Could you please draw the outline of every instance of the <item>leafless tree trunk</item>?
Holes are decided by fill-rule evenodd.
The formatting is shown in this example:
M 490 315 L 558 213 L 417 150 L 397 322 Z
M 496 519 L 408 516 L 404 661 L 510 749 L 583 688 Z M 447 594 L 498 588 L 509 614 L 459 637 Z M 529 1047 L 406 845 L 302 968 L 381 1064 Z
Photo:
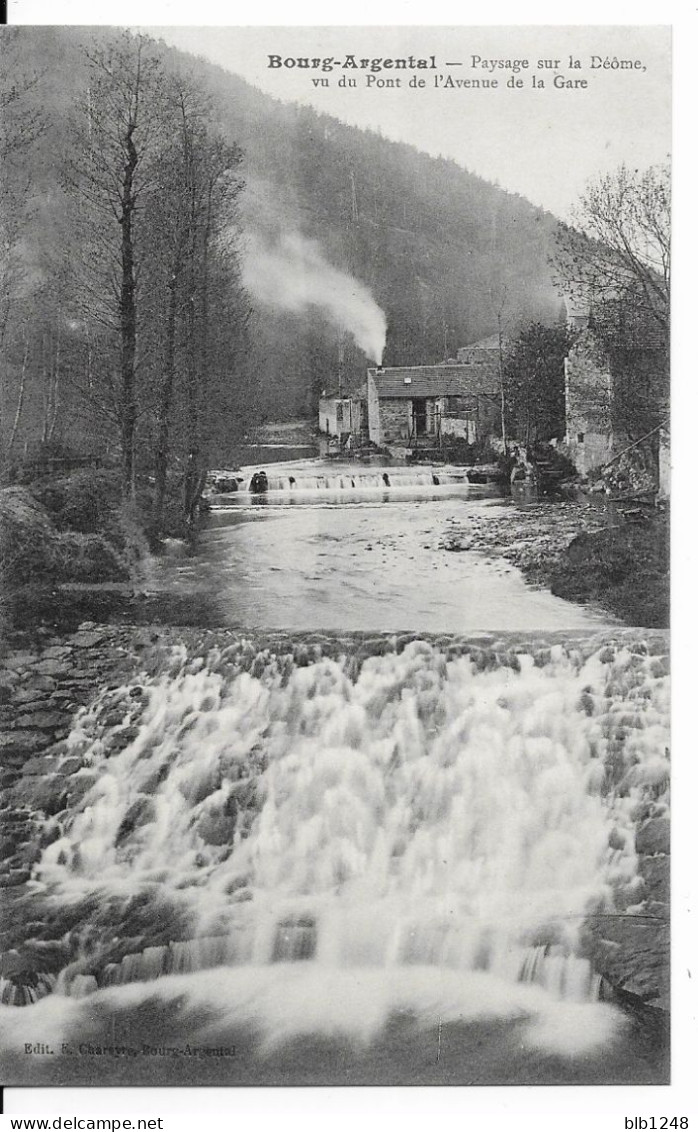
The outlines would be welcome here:
M 17 433 L 22 413 L 25 392 L 26 372 L 29 353 L 29 345 L 26 336 L 24 338 L 24 348 L 17 402 L 13 423 L 7 447 L 8 456 L 11 454 Z
M 60 355 L 60 337 L 57 337 L 53 360 L 50 404 L 51 408 L 47 439 L 51 441 L 54 435 L 58 418 L 59 408 Z
M 175 348 L 179 274 L 181 265 L 177 259 L 168 287 L 168 301 L 163 382 L 160 393 L 157 416 L 157 432 L 155 466 L 155 522 L 158 533 L 163 530 L 170 442 L 170 418 L 175 379 Z
M 135 491 L 135 434 L 136 424 L 135 371 L 137 334 L 133 232 L 134 196 L 134 177 L 138 162 L 138 154 L 133 138 L 137 123 L 137 118 L 128 125 L 126 138 L 127 160 L 124 170 L 121 201 L 122 212 L 120 220 L 122 232 L 121 245 L 121 287 L 120 291 L 122 418 L 121 424 L 122 446 L 122 490 L 124 495 L 133 495 Z
M 140 323 L 138 272 L 143 235 L 137 220 L 143 195 L 154 190 L 148 176 L 150 152 L 162 137 L 162 125 L 158 110 L 162 79 L 159 63 L 146 53 L 147 39 L 121 32 L 104 45 L 86 53 L 90 68 L 89 84 L 81 118 L 76 123 L 77 135 L 66 165 L 66 180 L 85 210 L 87 221 L 94 233 L 97 264 L 88 309 L 100 312 L 104 326 L 118 335 L 119 364 L 117 401 L 121 452 L 122 495 L 131 497 L 135 492 L 137 424 L 140 410 L 137 372 Z M 87 367 L 92 365 L 90 348 Z

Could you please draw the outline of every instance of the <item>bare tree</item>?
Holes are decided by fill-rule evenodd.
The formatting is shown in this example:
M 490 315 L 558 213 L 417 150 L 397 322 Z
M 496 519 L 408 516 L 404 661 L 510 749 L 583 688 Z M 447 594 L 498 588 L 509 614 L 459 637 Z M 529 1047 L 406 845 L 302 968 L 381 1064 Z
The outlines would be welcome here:
M 23 254 L 23 242 L 31 216 L 33 172 L 30 159 L 32 151 L 45 126 L 44 118 L 35 100 L 35 93 L 42 77 L 36 73 L 28 73 L 21 64 L 21 29 L 4 27 L 0 36 L 0 194 L 2 205 L 0 211 L 0 351 L 4 354 L 7 334 L 13 312 L 26 284 Z M 24 350 L 18 393 L 8 451 L 16 437 L 24 399 L 27 356 Z M 2 433 L 2 422 L 0 418 L 0 437 Z
M 671 187 L 669 166 L 654 166 L 644 171 L 632 170 L 623 165 L 615 173 L 606 175 L 590 186 L 573 213 L 574 226 L 562 226 L 558 234 L 556 260 L 559 273 L 566 285 L 576 287 L 594 308 L 601 308 L 610 300 L 630 302 L 635 311 L 648 319 L 669 339 L 671 251 L 670 230 Z
M 104 325 L 118 334 L 119 350 L 118 414 L 121 445 L 123 493 L 133 494 L 135 487 L 135 445 L 138 414 L 139 276 L 143 232 L 139 220 L 147 196 L 156 190 L 155 159 L 162 136 L 163 71 L 147 37 L 123 32 L 109 39 L 105 45 L 85 51 L 89 71 L 88 90 L 75 127 L 72 149 L 66 161 L 66 184 L 78 198 L 93 235 L 92 254 L 96 252 L 91 291 L 87 303 L 91 317 L 96 313 Z
M 190 520 L 204 481 L 208 463 L 212 404 L 214 413 L 225 413 L 225 397 L 210 379 L 217 357 L 217 328 L 212 325 L 212 314 L 220 315 L 218 283 L 233 296 L 237 287 L 237 255 L 226 236 L 236 227 L 235 202 L 243 186 L 237 172 L 242 158 L 238 147 L 225 144 L 210 127 L 211 105 L 201 91 L 188 79 L 177 74 L 168 81 L 169 142 L 159 157 L 161 192 L 150 203 L 146 213 L 151 261 L 160 267 L 158 310 L 152 314 L 160 320 L 160 356 L 154 414 L 155 527 L 162 530 L 171 459 L 174 452 L 186 462 L 182 504 L 185 519 Z
M 565 290 L 588 306 L 590 328 L 605 354 L 613 380 L 613 411 L 616 425 L 636 440 L 666 421 L 668 414 L 669 380 L 671 247 L 670 242 L 670 176 L 668 166 L 654 166 L 642 172 L 623 167 L 592 184 L 577 206 L 574 227 L 560 227 L 554 264 Z

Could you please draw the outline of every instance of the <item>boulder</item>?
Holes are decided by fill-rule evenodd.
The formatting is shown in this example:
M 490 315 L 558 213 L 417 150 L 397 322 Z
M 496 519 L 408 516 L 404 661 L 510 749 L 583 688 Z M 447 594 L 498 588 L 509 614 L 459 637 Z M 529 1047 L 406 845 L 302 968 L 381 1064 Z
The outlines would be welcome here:
M 207 844 L 214 846 L 232 846 L 236 827 L 236 819 L 234 815 L 229 816 L 223 813 L 203 814 L 197 825 L 197 832 Z
M 671 859 L 669 855 L 655 855 L 641 858 L 640 868 L 649 900 L 668 904 L 670 892 L 670 863 Z
M 71 776 L 75 774 L 83 768 L 83 761 L 80 757 L 72 756 L 59 763 L 59 770 L 62 775 Z
M 131 744 L 138 737 L 139 729 L 136 725 L 130 725 L 121 729 L 111 733 L 108 740 L 108 749 L 107 754 L 111 755 L 119 753 Z
M 49 693 L 54 691 L 57 687 L 57 682 L 53 677 L 44 673 L 40 673 L 32 672 L 30 679 L 28 690 L 32 692 L 36 698 L 36 692 L 45 692 Z M 47 661 L 46 664 L 55 663 L 51 661 Z
M 33 671 L 45 676 L 62 676 L 69 672 L 70 667 L 67 661 L 63 659 L 49 659 L 40 661 L 33 666 Z
M 43 730 L 49 730 L 60 726 L 66 723 L 68 718 L 65 713 L 58 711 L 52 711 L 40 710 L 25 713 L 16 719 L 16 728 L 37 728 Z
M 24 970 L 26 965 L 19 951 L 14 948 L 3 953 L 0 957 L 0 976 L 5 978 L 16 974 Z
M 140 795 L 129 808 L 120 825 L 114 842 L 118 846 L 130 836 L 136 829 L 153 821 L 155 814 L 155 805 L 151 798 Z
M 3 754 L 11 755 L 15 754 L 30 755 L 48 745 L 51 741 L 51 737 L 43 732 L 34 730 L 18 730 L 10 732 L 0 732 L 0 759 Z
M 21 799 L 34 810 L 41 811 L 50 817 L 65 807 L 66 797 L 66 783 L 64 778 L 57 774 L 48 774 L 42 777 L 24 779 L 13 788 L 21 793 Z
M 24 712 L 29 712 L 43 710 L 45 707 L 45 700 L 39 697 L 36 690 L 32 687 L 16 691 L 13 697 L 13 701 L 15 705 L 21 707 Z
M 71 646 L 79 648 L 92 648 L 104 642 L 104 633 L 96 631 L 79 631 L 70 638 Z
M 670 820 L 664 816 L 656 818 L 650 818 L 643 823 L 636 832 L 635 844 L 637 853 L 642 856 L 652 856 L 656 854 L 670 854 Z
M 13 672 L 23 671 L 39 659 L 36 653 L 28 651 L 14 652 L 4 660 L 3 667 Z
M 29 759 L 22 765 L 22 774 L 30 776 L 49 774 L 57 770 L 57 764 L 55 758 L 48 755 L 43 755 Z
M 71 807 L 81 800 L 97 781 L 97 775 L 93 772 L 87 772 L 83 771 L 72 775 L 64 780 L 64 784 L 66 788 L 65 799 L 65 805 Z M 60 811 L 53 811 L 57 813 Z
M 0 874 L 0 888 L 5 888 L 16 887 L 26 884 L 30 879 L 30 874 L 29 870 L 23 869 L 11 869 L 7 874 Z

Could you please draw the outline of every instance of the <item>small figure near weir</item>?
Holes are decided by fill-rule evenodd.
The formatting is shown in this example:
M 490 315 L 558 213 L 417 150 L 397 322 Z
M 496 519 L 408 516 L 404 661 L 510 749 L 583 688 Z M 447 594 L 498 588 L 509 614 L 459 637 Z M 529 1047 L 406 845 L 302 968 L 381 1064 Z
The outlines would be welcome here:
M 268 478 L 265 471 L 258 471 L 260 472 L 255 472 L 251 479 L 249 489 L 251 493 L 258 494 L 266 493 L 268 489 Z

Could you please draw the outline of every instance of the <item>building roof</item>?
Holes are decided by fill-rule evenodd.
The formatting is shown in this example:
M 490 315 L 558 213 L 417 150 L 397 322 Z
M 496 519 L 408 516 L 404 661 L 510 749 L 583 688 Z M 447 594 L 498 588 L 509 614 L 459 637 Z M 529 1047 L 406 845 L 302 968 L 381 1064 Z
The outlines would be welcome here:
M 369 370 L 369 374 L 373 378 L 379 398 L 410 398 L 474 395 L 479 394 L 496 394 L 498 390 L 496 381 L 486 369 L 465 365 L 452 364 L 432 366 L 397 367 Z
M 580 287 L 576 288 L 570 288 L 565 295 L 563 302 L 565 309 L 566 319 L 568 326 L 587 327 L 590 315 L 590 303 L 588 295 Z
M 320 401 L 326 401 L 330 400 L 337 401 L 347 401 L 356 397 L 356 394 L 336 390 L 328 391 L 323 390 L 320 395 Z
M 461 347 L 457 351 L 459 355 L 464 352 L 475 350 L 499 350 L 500 344 L 499 334 L 495 333 L 485 338 Z

